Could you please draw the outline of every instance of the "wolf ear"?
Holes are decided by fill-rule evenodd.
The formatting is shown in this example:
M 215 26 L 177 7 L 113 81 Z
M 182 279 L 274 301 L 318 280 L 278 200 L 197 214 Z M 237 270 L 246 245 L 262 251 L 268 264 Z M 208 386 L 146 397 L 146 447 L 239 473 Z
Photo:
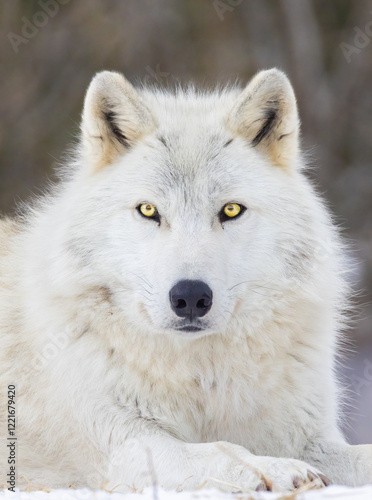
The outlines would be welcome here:
M 151 114 L 132 85 L 120 74 L 115 72 L 103 71 L 94 77 L 86 93 L 81 125 L 83 154 L 87 157 L 94 169 L 98 169 L 114 161 L 116 157 L 122 154 L 138 141 L 142 136 L 152 131 L 155 125 Z
M 259 150 L 268 157 L 276 165 L 289 168 L 298 154 L 299 146 L 299 121 L 295 96 L 291 84 L 284 73 L 276 69 L 259 72 L 251 81 L 243 91 L 229 116 L 228 125 L 234 131 L 248 139 L 251 145 Z

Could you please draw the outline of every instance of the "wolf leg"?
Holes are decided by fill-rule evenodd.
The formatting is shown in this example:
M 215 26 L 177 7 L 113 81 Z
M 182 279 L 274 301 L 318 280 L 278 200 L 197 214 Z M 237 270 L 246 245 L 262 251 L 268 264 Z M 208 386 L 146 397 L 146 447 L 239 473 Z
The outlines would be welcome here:
M 257 490 L 290 491 L 309 483 L 319 486 L 327 485 L 327 480 L 318 470 L 303 462 L 297 460 L 255 456 L 243 447 L 226 442 L 202 443 L 186 443 L 166 434 L 156 434 L 127 440 L 111 454 L 108 467 L 106 488 L 121 491 L 139 490 L 156 484 L 166 489 L 193 490 L 203 486 L 216 487 L 224 491 Z
M 309 463 L 323 471 L 332 482 L 336 484 L 341 484 L 349 486 L 358 486 L 368 484 L 372 484 L 372 445 L 350 445 L 346 443 L 336 443 L 324 441 L 325 442 L 317 442 L 308 447 L 301 459 L 305 460 Z

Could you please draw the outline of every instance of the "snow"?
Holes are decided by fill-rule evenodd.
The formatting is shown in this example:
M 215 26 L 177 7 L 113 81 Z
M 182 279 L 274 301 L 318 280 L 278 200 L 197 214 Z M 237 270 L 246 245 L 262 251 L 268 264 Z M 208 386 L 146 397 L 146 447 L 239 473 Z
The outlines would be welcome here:
M 266 492 L 254 493 L 241 493 L 233 494 L 223 493 L 216 489 L 203 489 L 192 492 L 184 492 L 166 491 L 159 488 L 147 488 L 141 493 L 130 493 L 124 494 L 99 490 L 100 491 L 94 491 L 87 489 L 65 489 L 53 490 L 49 492 L 43 491 L 25 492 L 4 490 L 0 491 L 0 500 L 175 500 L 244 500 L 321 500 L 325 499 L 330 500 L 372 500 L 372 485 L 356 488 L 350 488 L 342 486 L 332 486 L 319 490 L 310 490 L 293 494 L 284 495 L 277 493 Z

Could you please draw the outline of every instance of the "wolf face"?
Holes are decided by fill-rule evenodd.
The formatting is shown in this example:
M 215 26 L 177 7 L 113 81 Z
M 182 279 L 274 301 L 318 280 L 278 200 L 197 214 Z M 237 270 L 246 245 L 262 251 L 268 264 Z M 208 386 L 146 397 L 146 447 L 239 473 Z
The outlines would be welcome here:
M 285 75 L 275 69 L 257 75 L 244 91 L 234 89 L 205 95 L 191 90 L 172 95 L 144 90 L 137 92 L 120 74 L 105 72 L 95 77 L 87 93 L 82 124 L 81 165 L 68 189 L 72 190 L 67 199 L 76 201 L 68 206 L 70 224 L 63 226 L 61 240 L 66 241 L 67 234 L 71 279 L 107 289 L 116 310 L 141 331 L 196 337 L 208 334 L 233 332 L 237 322 L 261 323 L 286 296 L 286 291 L 309 281 L 315 271 L 312 264 L 304 269 L 305 262 L 313 263 L 316 237 L 312 233 L 313 214 L 321 210 L 314 201 L 314 195 L 298 170 L 298 117 L 293 91 Z

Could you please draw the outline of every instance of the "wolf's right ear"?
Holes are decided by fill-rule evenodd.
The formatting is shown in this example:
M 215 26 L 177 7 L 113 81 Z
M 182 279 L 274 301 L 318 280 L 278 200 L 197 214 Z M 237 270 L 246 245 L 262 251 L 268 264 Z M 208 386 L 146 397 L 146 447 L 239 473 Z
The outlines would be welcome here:
M 91 164 L 95 171 L 112 162 L 132 146 L 143 136 L 149 133 L 156 127 L 151 114 L 134 88 L 120 73 L 104 71 L 94 77 L 86 93 L 81 125 L 83 154 Z
M 252 146 L 270 159 L 276 165 L 289 169 L 298 155 L 299 147 L 299 120 L 295 96 L 291 84 L 284 73 L 276 69 L 272 69 L 259 72 L 242 92 L 229 115 L 228 122 L 229 127 L 233 132 L 246 138 Z

